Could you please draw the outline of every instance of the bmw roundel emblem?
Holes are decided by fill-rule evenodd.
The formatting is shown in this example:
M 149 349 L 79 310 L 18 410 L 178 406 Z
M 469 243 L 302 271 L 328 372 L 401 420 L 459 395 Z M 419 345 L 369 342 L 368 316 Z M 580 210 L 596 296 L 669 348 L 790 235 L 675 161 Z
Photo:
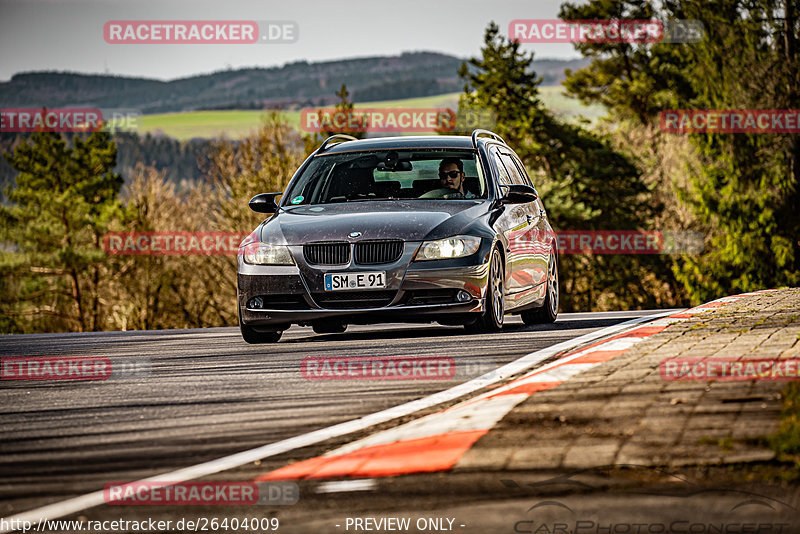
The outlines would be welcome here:
M 348 236 L 348 237 L 353 238 L 357 238 L 361 236 L 363 234 L 360 232 L 351 232 Z

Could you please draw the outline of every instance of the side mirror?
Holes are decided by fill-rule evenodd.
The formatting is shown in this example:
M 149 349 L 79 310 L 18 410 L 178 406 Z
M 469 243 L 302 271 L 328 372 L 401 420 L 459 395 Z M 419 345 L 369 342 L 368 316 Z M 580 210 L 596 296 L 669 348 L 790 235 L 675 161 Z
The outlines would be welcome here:
M 251 210 L 260 213 L 276 213 L 279 209 L 275 201 L 275 197 L 282 195 L 282 193 L 264 193 L 254 196 L 249 202 L 249 206 Z
M 500 200 L 505 204 L 520 204 L 529 203 L 538 200 L 538 193 L 535 188 L 527 185 L 519 184 L 513 184 L 511 185 L 503 185 L 502 188 L 507 189 L 507 194 Z

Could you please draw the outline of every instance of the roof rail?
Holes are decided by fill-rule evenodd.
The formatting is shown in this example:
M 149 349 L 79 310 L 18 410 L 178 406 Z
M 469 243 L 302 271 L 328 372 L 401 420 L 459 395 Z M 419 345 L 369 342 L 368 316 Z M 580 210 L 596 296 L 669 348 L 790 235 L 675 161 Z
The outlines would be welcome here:
M 488 130 L 482 129 L 477 129 L 473 131 L 471 136 L 472 142 L 473 147 L 477 149 L 477 140 L 480 135 L 487 135 L 500 142 L 506 144 L 503 138 L 497 134 Z
M 354 141 L 359 140 L 352 136 L 344 134 L 336 134 L 330 136 L 324 140 L 320 147 L 314 153 L 320 153 L 324 151 L 328 146 L 330 142 L 335 140 L 346 141 Z

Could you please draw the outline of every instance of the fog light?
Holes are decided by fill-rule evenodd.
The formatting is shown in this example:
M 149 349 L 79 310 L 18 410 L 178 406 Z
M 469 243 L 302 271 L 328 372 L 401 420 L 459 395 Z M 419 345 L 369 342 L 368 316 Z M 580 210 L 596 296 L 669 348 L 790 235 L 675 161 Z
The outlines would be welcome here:
M 471 300 L 471 294 L 464 290 L 460 290 L 457 294 L 456 297 L 459 303 L 460 302 L 466 302 L 470 300 Z
M 263 299 L 260 297 L 253 297 L 249 302 L 248 306 L 249 308 L 258 309 L 263 308 Z

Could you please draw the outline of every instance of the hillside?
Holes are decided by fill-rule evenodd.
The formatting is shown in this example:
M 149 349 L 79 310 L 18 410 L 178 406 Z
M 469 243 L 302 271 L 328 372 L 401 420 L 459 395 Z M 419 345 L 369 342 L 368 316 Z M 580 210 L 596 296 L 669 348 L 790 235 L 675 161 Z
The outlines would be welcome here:
M 150 134 L 156 137 L 169 137 L 180 140 L 199 139 L 207 139 L 222 136 L 233 139 L 239 139 L 251 134 L 264 120 L 264 110 L 240 110 L 215 110 L 145 115 L 137 118 L 135 131 L 141 135 Z M 539 94 L 546 107 L 556 114 L 567 119 L 577 118 L 592 120 L 605 114 L 605 110 L 600 105 L 586 106 L 578 101 L 565 96 L 563 86 L 539 86 Z M 443 108 L 457 109 L 460 92 L 416 98 L 356 103 L 355 108 L 370 107 Z M 297 129 L 301 129 L 299 109 L 280 112 L 288 123 Z M 487 124 L 483 127 L 491 128 L 492 124 Z
M 0 83 L 0 101 L 3 107 L 94 107 L 103 109 L 118 108 L 134 109 L 143 114 L 222 109 L 262 109 L 269 106 L 290 109 L 330 104 L 336 100 L 334 93 L 344 82 L 348 85 L 353 101 L 360 102 L 422 97 L 462 91 L 462 84 L 456 73 L 463 59 L 453 56 L 430 52 L 414 52 L 388 57 L 371 57 L 312 63 L 301 61 L 271 68 L 253 68 L 223 71 L 167 81 L 106 75 L 97 75 L 62 72 L 36 72 L 15 74 L 10 81 Z M 535 62 L 535 71 L 543 77 L 543 86 L 560 83 L 565 68 L 579 68 L 587 64 L 585 60 L 544 60 Z

